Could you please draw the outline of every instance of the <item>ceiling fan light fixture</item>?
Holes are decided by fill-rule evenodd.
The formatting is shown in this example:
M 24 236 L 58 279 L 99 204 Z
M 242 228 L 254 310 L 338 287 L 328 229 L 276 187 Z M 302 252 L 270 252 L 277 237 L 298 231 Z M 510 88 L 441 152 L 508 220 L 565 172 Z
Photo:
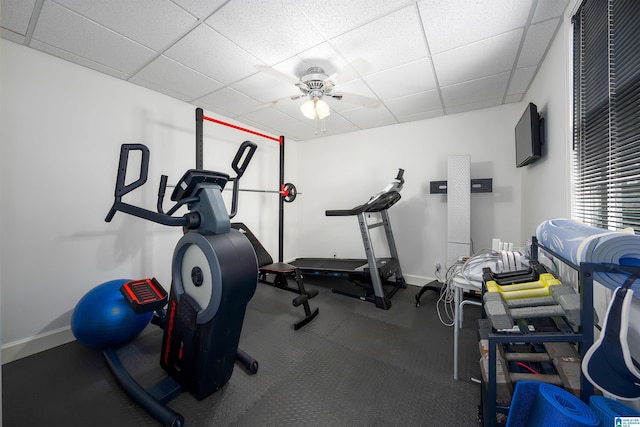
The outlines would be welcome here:
M 322 100 L 318 100 L 315 104 L 315 108 L 318 116 L 321 119 L 323 119 L 330 115 L 330 108 L 328 104 Z
M 330 115 L 330 108 L 327 103 L 320 99 L 311 99 L 301 104 L 300 109 L 304 116 L 312 120 L 319 119 L 323 119 Z

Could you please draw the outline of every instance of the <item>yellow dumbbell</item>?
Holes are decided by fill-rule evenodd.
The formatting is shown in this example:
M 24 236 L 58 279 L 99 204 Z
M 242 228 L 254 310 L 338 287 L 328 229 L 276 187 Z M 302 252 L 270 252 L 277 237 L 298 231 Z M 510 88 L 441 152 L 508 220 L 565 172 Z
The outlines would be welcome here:
M 527 298 L 549 296 L 551 295 L 550 286 L 560 285 L 563 284 L 550 273 L 539 274 L 539 279 L 536 281 L 521 283 L 506 285 L 498 285 L 496 281 L 490 281 L 486 282 L 486 288 L 487 292 L 498 292 L 502 297 L 505 300 L 521 298 Z

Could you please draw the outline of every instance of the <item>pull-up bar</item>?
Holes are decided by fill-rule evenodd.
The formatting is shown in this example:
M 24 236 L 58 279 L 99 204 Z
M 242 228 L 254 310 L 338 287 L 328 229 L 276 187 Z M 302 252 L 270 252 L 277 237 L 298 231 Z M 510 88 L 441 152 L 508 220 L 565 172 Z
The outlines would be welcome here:
M 203 121 L 205 120 L 233 128 L 245 132 L 271 140 L 279 142 L 280 148 L 279 173 L 279 181 L 278 186 L 280 195 L 279 202 L 279 262 L 283 262 L 284 228 L 284 203 L 288 197 L 291 202 L 295 197 L 296 191 L 295 186 L 284 182 L 284 160 L 285 139 L 283 135 L 277 138 L 229 123 L 205 116 L 202 108 L 196 108 L 196 169 L 203 169 Z
M 229 123 L 225 122 L 209 117 L 203 115 L 203 120 L 206 120 L 236 129 L 249 133 L 256 135 L 272 140 L 276 141 L 280 143 L 282 137 L 278 138 L 274 137 L 264 134 L 245 128 Z

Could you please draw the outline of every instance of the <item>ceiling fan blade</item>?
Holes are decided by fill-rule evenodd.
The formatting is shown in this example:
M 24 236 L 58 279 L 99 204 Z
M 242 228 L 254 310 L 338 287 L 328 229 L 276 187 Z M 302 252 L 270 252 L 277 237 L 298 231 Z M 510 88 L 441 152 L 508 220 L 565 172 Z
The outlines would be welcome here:
M 328 94 L 328 96 L 338 100 L 342 100 L 348 103 L 352 104 L 371 108 L 375 108 L 379 106 L 380 102 L 378 99 L 370 97 L 360 95 L 345 93 Z
M 262 65 L 255 65 L 255 68 L 262 72 L 266 73 L 287 83 L 294 84 L 299 83 L 299 79 L 281 72 L 269 67 Z
M 328 77 L 325 81 L 332 81 L 335 85 L 352 80 L 356 78 L 360 75 L 368 73 L 373 67 L 366 61 L 362 59 L 357 59 L 348 63 L 340 69 Z
M 275 106 L 276 104 L 297 99 L 305 95 L 295 95 L 293 96 L 289 96 L 271 101 L 263 104 L 261 104 L 255 107 L 256 110 L 259 110 Z
M 295 86 L 299 88 L 304 94 L 308 94 L 310 90 L 309 91 L 309 87 L 304 83 L 299 81 L 295 83 Z

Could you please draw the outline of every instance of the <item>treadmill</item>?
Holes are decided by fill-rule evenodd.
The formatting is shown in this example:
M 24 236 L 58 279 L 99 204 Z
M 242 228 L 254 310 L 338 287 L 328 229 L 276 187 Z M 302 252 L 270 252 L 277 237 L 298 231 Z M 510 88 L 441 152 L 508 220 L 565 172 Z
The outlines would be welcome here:
M 366 203 L 347 210 L 329 210 L 325 212 L 326 216 L 357 216 L 366 255 L 366 259 L 315 258 L 299 258 L 290 263 L 296 267 L 305 275 L 331 277 L 345 279 L 359 286 L 365 290 L 364 294 L 353 293 L 340 289 L 332 288 L 332 292 L 374 303 L 377 308 L 388 310 L 391 306 L 391 298 L 401 288 L 406 288 L 406 283 L 401 270 L 400 264 L 387 210 L 401 199 L 400 192 L 404 184 L 403 169 L 399 169 L 396 178 L 379 193 L 369 199 Z M 390 258 L 376 258 L 371 241 L 369 230 L 380 226 L 384 227 L 390 254 Z M 367 222 L 367 216 L 378 219 L 378 215 L 372 216 L 369 213 L 379 213 L 379 221 L 371 224 Z

